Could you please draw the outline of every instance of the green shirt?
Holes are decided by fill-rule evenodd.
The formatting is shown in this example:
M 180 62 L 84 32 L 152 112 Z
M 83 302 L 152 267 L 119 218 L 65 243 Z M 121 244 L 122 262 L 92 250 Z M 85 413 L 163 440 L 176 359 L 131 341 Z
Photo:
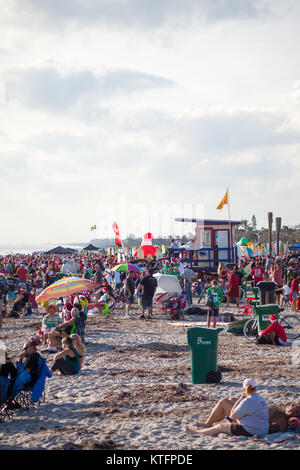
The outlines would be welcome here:
M 207 289 L 206 293 L 207 297 L 209 293 L 211 293 L 213 297 L 213 307 L 219 307 L 219 301 L 221 298 L 222 300 L 224 296 L 222 290 L 218 287 L 212 287 Z
M 42 324 L 42 328 L 54 328 L 58 326 L 61 321 L 59 315 L 57 314 L 53 315 L 46 315 L 43 317 Z

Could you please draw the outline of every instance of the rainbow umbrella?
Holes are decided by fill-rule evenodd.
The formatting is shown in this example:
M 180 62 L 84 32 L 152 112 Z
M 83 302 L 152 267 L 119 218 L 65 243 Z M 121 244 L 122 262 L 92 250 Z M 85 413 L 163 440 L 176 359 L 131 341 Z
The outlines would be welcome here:
M 40 302 L 44 302 L 54 298 L 68 297 L 73 294 L 83 292 L 89 290 L 93 290 L 101 285 L 99 283 L 82 278 L 74 277 L 65 277 L 53 283 L 43 290 L 35 299 Z
M 139 272 L 143 271 L 140 267 L 135 265 L 135 264 L 128 263 L 125 263 L 114 266 L 111 270 L 114 271 L 122 271 L 126 272 L 130 271 Z

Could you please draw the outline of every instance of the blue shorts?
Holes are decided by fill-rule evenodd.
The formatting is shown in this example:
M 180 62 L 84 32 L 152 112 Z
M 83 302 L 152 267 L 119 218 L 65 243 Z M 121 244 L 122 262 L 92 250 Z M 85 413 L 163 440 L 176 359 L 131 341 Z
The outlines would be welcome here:
M 133 304 L 134 302 L 134 295 L 130 296 L 128 295 L 124 296 L 126 297 L 126 304 L 129 305 Z
M 141 299 L 142 308 L 144 309 L 151 308 L 153 303 L 153 299 L 152 297 L 148 297 L 142 296 Z
M 9 298 L 7 299 L 12 299 L 10 298 L 14 299 L 15 297 L 15 292 L 13 291 L 8 291 L 7 297 Z
M 298 294 L 297 295 L 297 291 L 293 291 L 295 292 L 292 292 L 292 297 L 293 299 L 297 298 Z

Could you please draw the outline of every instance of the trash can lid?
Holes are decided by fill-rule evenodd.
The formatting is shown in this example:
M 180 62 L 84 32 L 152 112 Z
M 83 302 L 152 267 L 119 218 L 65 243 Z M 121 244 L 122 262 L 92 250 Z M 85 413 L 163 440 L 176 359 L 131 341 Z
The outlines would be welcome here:
M 258 312 L 262 312 L 267 313 L 265 312 L 270 312 L 270 314 L 275 312 L 279 312 L 279 305 L 277 304 L 265 304 L 263 305 L 259 305 L 255 307 L 256 311 Z
M 277 285 L 277 283 L 273 281 L 261 281 L 257 283 L 257 287 L 261 290 L 273 290 Z
M 224 328 L 212 328 L 196 327 L 192 327 L 194 328 L 189 328 L 187 329 L 187 333 L 192 335 L 195 334 L 202 334 L 213 335 L 217 334 L 222 331 L 223 331 Z

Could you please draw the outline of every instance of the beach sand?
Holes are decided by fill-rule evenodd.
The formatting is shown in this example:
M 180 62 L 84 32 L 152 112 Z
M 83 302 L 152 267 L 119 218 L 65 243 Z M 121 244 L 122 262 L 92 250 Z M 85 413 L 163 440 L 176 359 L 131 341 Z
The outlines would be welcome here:
M 85 359 L 80 375 L 70 377 L 54 375 L 46 383 L 46 400 L 38 406 L 15 414 L 13 420 L 0 423 L 0 450 L 95 450 L 99 449 L 116 450 L 225 450 L 300 449 L 300 434 L 283 442 L 268 442 L 264 439 L 254 438 L 243 440 L 233 437 L 212 437 L 185 433 L 185 426 L 193 425 L 198 419 L 205 419 L 218 400 L 224 397 L 240 397 L 243 379 L 253 377 L 257 382 L 258 390 L 270 404 L 284 405 L 299 400 L 300 384 L 299 364 L 293 364 L 293 347 L 257 346 L 242 336 L 236 336 L 226 332 L 227 323 L 218 323 L 225 328 L 218 336 L 218 365 L 223 377 L 219 384 L 192 384 L 190 353 L 187 343 L 187 327 L 205 326 L 205 316 L 186 316 L 185 321 L 170 321 L 160 312 L 154 311 L 154 320 L 141 320 L 136 306 L 131 319 L 124 319 L 124 308 L 117 308 L 106 317 L 100 315 L 88 316 L 86 331 L 87 342 Z M 15 361 L 24 341 L 38 332 L 41 316 L 35 315 L 29 318 L 4 319 L 0 338 L 6 342 L 10 359 Z M 55 357 L 49 354 L 43 354 L 47 359 L 47 363 L 50 367 Z M 238 309 L 221 307 L 223 311 L 236 313 Z

